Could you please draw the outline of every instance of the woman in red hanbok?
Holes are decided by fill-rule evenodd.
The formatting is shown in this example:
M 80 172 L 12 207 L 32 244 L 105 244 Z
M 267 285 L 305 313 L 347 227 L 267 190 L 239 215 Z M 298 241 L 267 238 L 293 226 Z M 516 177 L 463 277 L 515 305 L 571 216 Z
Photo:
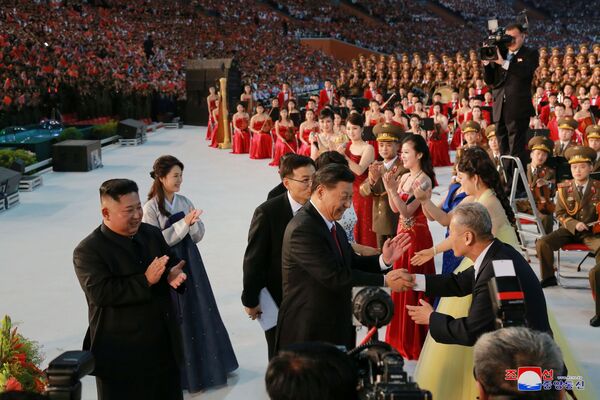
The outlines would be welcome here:
M 433 167 L 440 167 L 452 165 L 449 154 L 449 147 L 447 138 L 448 126 L 448 118 L 441 113 L 441 105 L 438 103 L 433 105 L 433 110 L 434 130 L 427 132 L 427 141 L 430 151 Z
M 298 136 L 299 141 L 301 145 L 298 154 L 310 157 L 311 149 L 311 135 L 318 133 L 319 129 L 318 123 L 315 119 L 315 112 L 311 109 L 307 109 L 305 113 L 305 120 L 300 126 Z
M 249 120 L 249 116 L 245 109 L 244 104 L 240 103 L 237 106 L 237 113 L 233 115 L 232 120 L 234 131 L 232 142 L 232 154 L 244 154 L 249 153 L 250 143 Z
M 581 110 L 574 115 L 574 119 L 578 122 L 578 131 L 584 134 L 584 144 L 587 145 L 587 138 L 585 134 L 587 127 L 594 124 L 593 116 L 590 111 L 590 98 L 585 98 L 580 102 Z
M 366 246 L 377 248 L 376 234 L 372 229 L 372 211 L 373 203 L 372 196 L 364 197 L 360 195 L 360 186 L 368 178 L 368 168 L 375 158 L 375 154 L 373 146 L 362 140 L 362 134 L 364 122 L 362 117 L 357 112 L 349 115 L 346 127 L 346 131 L 351 143 L 339 147 L 338 151 L 344 155 L 348 162 L 350 168 L 355 175 L 355 179 L 353 183 L 353 204 L 358 220 L 354 228 L 354 236 L 356 243 Z
M 411 246 L 394 265 L 394 269 L 407 269 L 409 273 L 434 274 L 436 270 L 432 259 L 420 266 L 411 265 L 411 258 L 416 252 L 433 246 L 432 237 L 428 227 L 427 219 L 422 210 L 419 202 L 413 202 L 406 204 L 407 199 L 413 194 L 413 186 L 428 182 L 432 187 L 435 183 L 435 177 L 426 141 L 422 136 L 413 134 L 404 139 L 401 151 L 401 157 L 404 167 L 410 171 L 396 180 L 391 171 L 384 175 L 383 179 L 391 208 L 400 214 L 397 233 L 409 233 L 411 237 Z M 406 305 L 420 305 L 418 300 L 423 299 L 430 302 L 424 292 L 408 290 L 404 292 L 392 293 L 395 309 L 393 319 L 387 328 L 386 341 L 398 350 L 405 359 L 414 360 L 418 359 L 423 344 L 428 331 L 428 326 L 415 324 L 408 314 Z
M 271 158 L 273 142 L 270 132 L 272 126 L 272 122 L 269 116 L 264 113 L 264 107 L 261 103 L 257 103 L 256 108 L 256 113 L 252 118 L 250 122 L 251 139 L 250 146 L 249 157 L 252 159 L 260 159 Z
M 450 145 L 450 149 L 455 150 L 463 145 L 463 140 L 462 133 L 460 127 L 466 120 L 468 114 L 471 113 L 471 108 L 470 108 L 468 99 L 464 98 L 461 101 L 461 105 L 457 112 L 457 118 L 456 116 L 457 123 L 457 127 L 454 132 L 452 140 Z
M 213 135 L 216 131 L 217 121 L 214 117 L 214 110 L 218 109 L 219 96 L 217 95 L 215 87 L 210 86 L 209 89 L 209 95 L 207 96 L 208 118 L 208 127 L 206 136 L 206 140 L 212 140 Z
M 276 141 L 274 154 L 272 162 L 268 165 L 273 166 L 279 166 L 280 157 L 288 153 L 296 153 L 297 149 L 296 139 L 293 121 L 288 119 L 288 111 L 285 107 L 280 110 L 280 119 L 275 124 L 275 129 Z

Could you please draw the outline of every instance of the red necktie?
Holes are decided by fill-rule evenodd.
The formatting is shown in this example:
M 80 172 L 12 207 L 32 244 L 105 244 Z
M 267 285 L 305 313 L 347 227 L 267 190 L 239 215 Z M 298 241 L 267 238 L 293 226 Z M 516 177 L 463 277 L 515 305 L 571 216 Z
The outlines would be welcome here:
M 340 254 L 341 256 L 342 254 L 341 247 L 337 237 L 336 231 L 336 227 L 335 222 L 333 226 L 331 229 L 331 234 Z

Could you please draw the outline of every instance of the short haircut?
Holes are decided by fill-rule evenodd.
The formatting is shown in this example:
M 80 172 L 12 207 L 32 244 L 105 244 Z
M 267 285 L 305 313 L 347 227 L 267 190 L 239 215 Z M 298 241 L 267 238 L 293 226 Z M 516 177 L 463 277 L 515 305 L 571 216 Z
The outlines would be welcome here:
M 326 119 L 328 118 L 333 120 L 334 116 L 333 112 L 329 108 L 325 108 L 320 111 L 318 119 L 320 120 L 322 119 Z
M 359 114 L 355 113 L 349 115 L 346 122 L 351 124 L 357 126 L 363 127 L 364 123 L 364 118 Z
M 507 31 L 516 29 L 517 30 L 521 33 L 526 33 L 526 31 L 523 26 L 522 24 L 516 23 L 510 23 L 512 24 L 508 24 L 505 29 Z
M 279 171 L 281 179 L 292 176 L 294 171 L 296 169 L 308 166 L 315 166 L 315 162 L 309 157 L 292 153 L 288 153 L 289 155 L 281 160 Z
M 348 166 L 349 164 L 347 160 L 343 155 L 336 151 L 326 151 L 319 155 L 319 156 L 315 161 L 316 169 L 318 170 L 329 164 L 339 164 L 343 165 Z
M 473 232 L 478 240 L 486 240 L 493 239 L 491 217 L 487 209 L 480 203 L 472 202 L 474 203 L 466 203 L 460 204 L 452 211 L 452 221 L 456 224 L 466 227 Z
M 349 167 L 341 164 L 333 163 L 318 169 L 312 182 L 311 192 L 315 192 L 318 187 L 322 185 L 329 189 L 333 188 L 340 182 L 344 182 L 353 183 L 355 179 L 353 172 L 349 168 Z
M 133 181 L 128 179 L 111 179 L 102 183 L 102 184 L 99 190 L 100 198 L 109 197 L 118 202 L 120 201 L 120 197 L 127 194 L 132 193 L 138 193 L 139 191 L 137 184 Z
M 357 400 L 357 376 L 356 369 L 350 357 L 332 345 L 323 343 L 301 343 L 287 348 L 282 351 L 270 361 L 265 378 L 267 392 L 271 400 Z
M 499 395 L 518 395 L 518 399 L 558 399 L 556 390 L 546 390 L 529 392 L 518 390 L 516 381 L 509 381 L 505 379 L 507 370 L 527 366 L 539 366 L 543 370 L 554 370 L 554 376 L 560 376 L 565 374 L 563 357 L 559 347 L 548 333 L 536 331 L 525 327 L 508 327 L 484 334 L 479 338 L 474 347 L 474 373 L 476 378 L 480 383 L 487 394 L 492 396 Z

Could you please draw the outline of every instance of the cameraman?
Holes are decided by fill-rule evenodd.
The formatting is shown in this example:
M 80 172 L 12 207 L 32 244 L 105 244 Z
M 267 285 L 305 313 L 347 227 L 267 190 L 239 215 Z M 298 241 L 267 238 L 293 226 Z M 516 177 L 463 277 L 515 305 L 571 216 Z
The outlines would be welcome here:
M 474 350 L 474 367 L 473 371 L 479 390 L 479 399 L 485 400 L 492 399 L 521 399 L 554 400 L 562 398 L 561 391 L 555 390 L 529 391 L 518 391 L 517 381 L 506 380 L 506 370 L 516 370 L 520 367 L 533 366 L 539 367 L 543 370 L 552 370 L 554 377 L 562 375 L 564 370 L 564 365 L 561 351 L 550 335 L 523 327 L 510 327 L 482 335 L 475 345 Z
M 524 167 L 527 163 L 528 154 L 526 150 L 527 140 L 526 135 L 530 118 L 535 112 L 532 101 L 531 88 L 535 70 L 538 66 L 539 56 L 537 49 L 533 49 L 523 45 L 526 35 L 522 24 L 515 23 L 507 26 L 505 33 L 513 38 L 512 42 L 507 45 L 507 53 L 497 48 L 497 59 L 493 61 L 484 60 L 484 79 L 487 85 L 492 86 L 493 102 L 493 119 L 496 126 L 496 133 L 502 154 L 514 156 L 520 158 Z M 512 168 L 506 172 L 512 172 Z

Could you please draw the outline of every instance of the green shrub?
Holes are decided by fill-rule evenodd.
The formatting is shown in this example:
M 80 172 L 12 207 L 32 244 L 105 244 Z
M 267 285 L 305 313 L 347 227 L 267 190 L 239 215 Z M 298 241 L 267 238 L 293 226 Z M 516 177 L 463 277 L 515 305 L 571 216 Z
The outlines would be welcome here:
M 118 121 L 112 121 L 105 124 L 93 126 L 91 134 L 91 138 L 100 140 L 114 136 L 117 134 L 117 129 Z
M 59 136 L 57 142 L 60 142 L 68 140 L 79 140 L 83 139 L 83 135 L 79 129 L 75 127 L 70 127 L 65 129 L 64 129 Z
M 9 149 L 0 149 L 0 166 L 8 168 L 13 164 L 16 159 L 20 159 L 24 161 L 26 166 L 36 163 L 37 161 L 35 154 L 26 150 L 22 149 L 15 149 L 17 150 Z

